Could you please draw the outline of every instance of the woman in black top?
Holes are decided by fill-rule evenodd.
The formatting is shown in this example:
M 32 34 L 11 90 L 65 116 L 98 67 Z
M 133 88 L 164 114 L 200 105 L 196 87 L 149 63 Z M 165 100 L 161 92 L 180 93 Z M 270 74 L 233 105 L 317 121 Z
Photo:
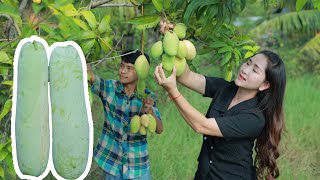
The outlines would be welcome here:
M 286 77 L 284 64 L 278 55 L 269 51 L 263 51 L 250 58 L 241 67 L 235 81 L 229 82 L 219 78 L 209 77 L 193 72 L 187 67 L 182 75 L 177 78 L 178 82 L 187 87 L 207 97 L 213 98 L 206 116 L 203 115 L 188 103 L 178 90 L 176 84 L 176 69 L 174 68 L 172 75 L 166 78 L 162 69 L 162 65 L 157 66 L 154 74 L 158 82 L 169 94 L 174 101 L 181 115 L 193 130 L 203 135 L 203 142 L 200 154 L 198 158 L 198 168 L 194 179 L 201 179 L 205 180 L 210 179 L 255 179 L 260 178 L 273 179 L 279 176 L 279 171 L 276 160 L 279 156 L 278 147 L 282 131 L 284 127 L 283 108 L 283 101 L 286 83 Z M 254 142 L 256 140 L 255 150 L 256 154 L 254 162 L 252 158 Z

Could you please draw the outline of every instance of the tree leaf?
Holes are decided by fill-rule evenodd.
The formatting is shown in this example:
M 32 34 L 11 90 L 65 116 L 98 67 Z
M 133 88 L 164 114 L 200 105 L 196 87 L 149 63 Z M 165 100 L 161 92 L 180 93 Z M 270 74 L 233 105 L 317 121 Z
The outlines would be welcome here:
M 11 141 L 7 141 L 5 142 L 0 144 L 0 151 L 2 151 L 2 149 L 8 145 Z
M 245 7 L 246 5 L 246 0 L 241 0 L 240 3 L 241 12 Z
M 79 40 L 94 39 L 98 36 L 92 31 L 86 31 L 82 33 L 78 36 L 79 38 Z
M 41 4 L 32 3 L 32 7 L 33 11 L 36 15 L 43 9 L 45 8 L 45 6 L 42 2 Z
M 158 12 L 162 12 L 163 8 L 163 4 L 161 3 L 164 1 L 160 0 L 152 0 L 152 2 L 154 6 L 157 10 Z
M 224 42 L 220 41 L 214 41 L 216 42 L 212 42 L 210 45 L 210 47 L 215 48 L 224 47 L 228 46 L 228 44 Z
M 8 168 L 9 171 L 8 171 L 10 175 L 15 177 L 16 175 L 14 168 L 13 161 L 13 159 L 12 154 L 10 154 L 6 157 L 6 161 Z
M 3 75 L 1 76 L 6 77 L 8 75 L 9 71 L 10 70 L 6 67 L 1 66 L 1 63 L 0 66 L 0 75 Z
M 5 4 L 1 3 L 0 4 L 0 14 L 6 14 L 13 18 L 13 19 L 21 28 L 22 24 L 22 20 L 21 19 L 19 10 L 16 8 L 14 8 Z
M 248 45 L 244 46 L 243 45 L 242 49 L 247 50 L 253 51 L 253 47 L 252 47 Z
M 235 50 L 235 54 L 236 52 L 241 59 L 242 55 L 240 51 L 236 48 L 233 50 Z
M 146 15 L 144 16 L 140 16 L 129 20 L 128 23 L 135 25 L 141 25 L 151 23 L 155 21 L 159 18 L 159 16 L 153 15 Z
M 4 176 L 4 170 L 2 166 L 0 166 L 0 178 L 1 176 L 4 180 L 5 177 Z
M 237 46 L 241 46 L 245 44 L 251 44 L 256 43 L 252 40 L 245 40 L 241 41 L 238 45 L 237 43 Z
M 7 149 L 11 154 L 12 152 L 12 146 L 10 144 L 8 147 L 7 145 Z
M 202 55 L 212 52 L 212 49 L 207 47 L 208 48 L 202 48 L 197 51 L 197 55 Z
M 111 31 L 110 23 L 111 17 L 110 15 L 106 15 L 101 21 L 98 28 L 98 31 L 100 34 L 103 33 L 108 30 L 109 31 Z
M 174 2 L 173 0 L 173 5 L 174 9 L 178 9 L 182 7 L 183 7 L 183 5 L 187 2 L 184 0 L 175 0 Z M 166 6 L 165 8 L 167 9 Z
M 259 35 L 265 35 L 267 31 L 271 33 L 275 32 L 279 33 L 283 35 L 292 35 L 297 38 L 301 38 L 300 37 L 304 38 L 307 32 L 308 33 L 313 33 L 319 30 L 320 26 L 320 11 L 316 10 L 302 10 L 304 11 L 286 13 L 280 16 L 276 16 L 273 18 L 257 26 L 250 31 L 250 34 Z
M 11 80 L 6 80 L 8 81 L 3 81 L 1 84 L 12 86 L 13 86 L 13 81 Z
M 254 48 L 253 46 L 251 51 L 254 53 L 256 53 L 260 48 L 260 46 L 255 45 Z
M 3 3 L 9 6 L 13 7 L 17 7 L 19 2 L 18 0 L 2 0 L 2 4 Z
M 296 11 L 298 11 L 302 10 L 302 9 L 307 2 L 309 0 L 297 0 L 296 3 Z
M 163 5 L 165 9 L 169 9 L 167 8 L 171 7 L 171 0 L 163 0 Z
M 220 62 L 220 66 L 224 66 L 230 59 L 232 55 L 232 53 L 231 52 L 227 52 L 224 56 L 223 60 Z
M 106 37 L 99 39 L 99 43 L 105 53 L 108 53 L 112 48 L 111 49 L 112 45 L 112 38 L 110 36 L 106 36 Z
M 318 9 L 320 12 L 320 0 L 312 0 L 312 5 L 313 3 L 314 8 Z
M 84 54 L 87 54 L 89 51 L 90 53 L 90 51 L 93 46 L 95 42 L 95 39 L 92 39 L 84 41 L 81 45 L 82 51 L 83 49 Z
M 238 52 L 237 54 L 235 50 L 234 53 L 235 60 L 236 66 L 237 67 L 238 67 L 240 63 L 240 58 L 238 54 Z
M 73 21 L 80 27 L 84 30 L 89 31 L 90 29 L 90 28 L 87 23 L 86 23 L 83 21 L 79 19 L 73 18 Z
M 214 62 L 221 59 L 222 55 L 221 57 L 221 54 L 216 54 L 212 57 L 212 61 L 214 61 Z
M 227 47 L 222 47 L 224 48 L 219 49 L 218 54 L 224 53 L 230 51 L 234 50 L 233 49 L 231 46 L 225 46 Z
M 87 10 L 83 11 L 81 11 L 81 13 L 88 23 L 92 30 L 96 29 L 97 25 L 97 22 L 95 16 L 91 11 Z
M 219 3 L 219 0 L 193 0 L 187 7 L 185 10 L 183 18 L 184 23 L 187 24 L 188 24 L 189 20 L 194 13 L 195 13 L 197 9 L 205 6 Z
M 245 54 L 245 58 L 249 58 L 253 56 L 255 54 L 253 52 L 249 51 Z
M 75 0 L 60 0 L 58 1 L 54 1 L 54 6 L 55 8 L 59 8 L 68 4 L 74 3 L 72 2 Z
M 147 15 L 145 16 L 140 16 L 136 18 L 129 20 L 128 23 L 132 24 L 137 25 L 137 28 L 140 29 L 151 28 L 157 25 L 159 22 L 161 18 L 160 16 L 152 15 Z
M 8 57 L 7 53 L 3 51 L 0 51 L 0 63 L 11 64 L 12 64 L 12 60 Z
M 2 119 L 8 112 L 10 112 L 12 105 L 12 100 L 10 99 L 6 101 L 3 108 L 1 113 L 0 114 L 0 123 Z
M 58 9 L 66 16 L 72 17 L 80 15 L 78 11 L 77 11 L 73 5 L 74 4 L 68 4 L 59 8 Z
M 99 59 L 100 57 L 101 51 L 101 47 L 98 41 L 96 40 L 94 44 L 95 53 L 92 55 L 96 58 L 94 59 Z
M 1 162 L 6 158 L 9 153 L 8 151 L 0 151 L 0 162 Z

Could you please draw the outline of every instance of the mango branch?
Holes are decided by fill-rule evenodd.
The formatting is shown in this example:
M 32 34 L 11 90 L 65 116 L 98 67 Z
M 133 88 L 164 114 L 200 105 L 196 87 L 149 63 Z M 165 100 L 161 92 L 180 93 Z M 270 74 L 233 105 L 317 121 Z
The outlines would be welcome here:
M 141 50 L 143 56 L 144 54 L 144 28 L 142 31 L 142 44 L 141 47 L 142 45 Z M 142 11 L 141 9 L 142 13 L 142 17 L 144 14 L 144 6 L 142 3 Z
M 102 1 L 91 2 L 89 5 L 89 9 L 93 9 L 98 7 L 102 5 L 112 1 L 113 0 L 100 0 Z
M 108 59 L 113 59 L 124 56 L 134 53 L 138 51 L 138 49 L 135 50 L 121 55 L 109 57 L 105 57 L 101 59 L 96 61 L 90 62 L 87 64 L 96 64 L 94 65 L 93 65 L 91 69 L 99 64 L 104 61 Z
M 96 8 L 110 7 L 137 7 L 135 5 L 131 4 L 104 4 L 99 6 Z
M 49 13 L 32 26 L 32 30 L 33 29 L 37 26 L 42 22 L 52 15 L 54 13 L 52 12 Z M 24 37 L 19 38 L 21 37 L 17 37 L 9 41 L 1 47 L 0 46 L 0 50 L 4 49 L 5 47 L 11 44 L 11 43 L 21 39 L 22 38 Z
M 20 39 L 17 37 L 13 39 L 4 44 L 1 48 L 0 46 L 0 51 L 5 48 L 13 42 L 17 41 L 18 40 Z
M 87 63 L 90 64 L 94 64 L 94 65 L 93 65 L 91 69 L 96 66 L 100 64 L 102 62 L 108 59 L 113 59 L 117 57 L 121 57 L 125 55 L 119 56 L 111 57 L 108 56 L 113 52 L 111 50 L 106 56 L 99 60 L 92 62 Z M 118 46 L 122 39 L 124 35 L 123 33 L 121 37 L 115 46 L 116 47 Z M 130 54 L 136 52 L 137 50 L 130 52 L 124 55 Z M 86 61 L 89 56 L 89 53 L 86 58 Z M 97 63 L 95 64 L 94 63 Z
M 11 25 L 10 24 L 14 24 L 13 25 L 15 28 L 19 36 L 21 33 L 21 31 L 18 25 L 9 15 L 5 14 L 0 14 L 0 18 L 2 16 L 8 19 L 9 20 L 9 29 Z

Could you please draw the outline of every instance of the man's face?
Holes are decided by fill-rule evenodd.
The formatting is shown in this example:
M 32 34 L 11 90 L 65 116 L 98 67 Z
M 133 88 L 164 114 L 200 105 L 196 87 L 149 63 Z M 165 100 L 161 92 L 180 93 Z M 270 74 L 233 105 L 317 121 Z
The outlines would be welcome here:
M 138 79 L 138 77 L 136 73 L 135 68 L 133 64 L 124 62 L 122 61 L 120 65 L 119 72 L 119 78 L 121 83 L 124 84 L 130 84 L 136 82 Z

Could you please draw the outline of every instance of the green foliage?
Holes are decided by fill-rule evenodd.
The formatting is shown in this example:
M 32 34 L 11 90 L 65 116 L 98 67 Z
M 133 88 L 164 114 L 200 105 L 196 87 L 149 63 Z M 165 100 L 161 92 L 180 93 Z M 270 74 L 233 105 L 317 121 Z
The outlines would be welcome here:
M 309 0 L 297 0 L 296 3 L 296 10 L 299 11 L 300 11 L 307 2 Z
M 10 112 L 12 105 L 12 100 L 10 99 L 6 101 L 0 114 L 0 123 L 1 121 L 5 115 L 6 115 Z
M 299 54 L 296 58 L 297 64 L 299 68 L 299 69 L 303 74 L 308 73 L 312 73 L 320 75 L 320 34 L 318 34 L 312 39 L 304 45 L 302 49 L 300 50 Z
M 19 7 L 20 3 L 16 0 L 5 0 L 0 3 L 0 26 L 10 25 L 12 21 L 12 27 L 3 30 L 7 33 L 1 32 L 0 36 L 2 40 L 0 43 L 0 126 L 1 134 L 5 136 L 0 138 L 0 144 L 6 144 L 6 148 L 2 148 L 0 152 L 0 179 L 10 177 L 6 174 L 12 175 L 9 179 L 15 179 L 15 174 L 12 162 L 11 148 L 10 133 L 11 99 L 13 66 L 12 65 L 14 53 L 18 42 L 22 39 L 34 35 L 42 36 L 50 44 L 59 41 L 73 40 L 81 46 L 84 52 L 90 60 L 102 58 L 113 49 L 113 39 L 112 30 L 110 24 L 111 16 L 109 15 L 98 17 L 90 11 L 82 7 L 76 8 L 71 0 L 56 1 L 52 0 L 43 0 L 41 4 L 36 4 L 29 1 L 24 11 L 20 12 Z M 3 39 L 9 39 L 4 42 Z
M 11 179 L 15 179 L 16 176 L 13 163 L 12 154 L 11 155 L 12 151 L 11 140 L 10 138 L 5 136 L 2 133 L 0 136 L 0 179 L 7 179 L 5 178 Z
M 4 1 L 6 2 L 0 4 L 0 10 L 1 14 L 5 14 L 10 16 L 14 21 L 15 22 L 20 26 L 22 25 L 22 22 L 19 11 L 16 7 L 15 5 L 17 4 L 13 3 L 9 3 L 8 1 Z
M 313 6 L 314 8 L 319 10 L 320 12 L 320 0 L 312 0 Z
M 204 1 L 192 0 L 188 3 L 183 0 L 173 1 L 171 6 L 163 7 L 164 1 L 161 5 L 160 1 L 153 1 L 148 3 L 140 4 L 140 6 L 148 6 L 148 4 L 152 3 L 159 12 L 151 12 L 146 11 L 145 16 L 140 16 L 129 21 L 129 23 L 137 25 L 140 29 L 145 28 L 151 28 L 156 27 L 161 18 L 163 20 L 172 22 L 175 24 L 183 22 L 187 25 L 187 34 L 186 39 L 194 38 L 196 41 L 196 46 L 198 50 L 197 54 L 205 54 L 209 53 L 215 56 L 212 60 L 219 60 L 222 68 L 227 63 L 230 71 L 239 66 L 240 62 L 243 58 L 243 55 L 250 51 L 242 48 L 244 46 L 255 46 L 255 42 L 247 36 L 237 35 L 235 26 L 231 24 L 234 15 L 237 14 L 243 10 L 246 4 L 247 0 L 241 0 L 233 1 L 229 0 L 225 1 L 207 0 Z M 192 67 L 192 62 L 188 62 L 189 66 Z
M 265 22 L 261 24 L 255 28 L 251 31 L 251 34 L 259 35 L 268 34 L 279 33 L 282 35 L 295 36 L 299 37 L 304 36 L 308 33 L 313 33 L 320 29 L 320 11 L 316 10 L 304 10 L 306 11 L 296 12 L 287 13 L 285 14 L 280 16 L 276 16 L 268 21 Z
M 128 23 L 132 24 L 137 25 L 136 28 L 140 29 L 151 28 L 155 27 L 160 21 L 161 17 L 153 15 L 144 15 L 146 16 L 142 16 L 134 18 L 128 21 Z

